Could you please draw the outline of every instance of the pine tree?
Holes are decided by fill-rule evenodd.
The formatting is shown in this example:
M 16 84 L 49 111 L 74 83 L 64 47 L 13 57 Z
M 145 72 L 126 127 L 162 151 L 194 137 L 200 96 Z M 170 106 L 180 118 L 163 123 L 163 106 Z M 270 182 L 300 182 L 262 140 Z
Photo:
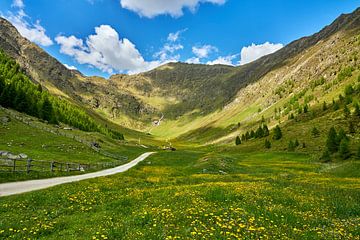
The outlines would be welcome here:
M 265 147 L 266 149 L 270 149 L 271 147 L 271 143 L 267 138 L 265 141 Z
M 349 140 L 344 138 L 345 139 L 342 139 L 339 147 L 339 151 L 340 157 L 344 160 L 349 158 L 351 154 L 349 148 Z
M 235 142 L 236 145 L 240 145 L 241 144 L 241 140 L 239 136 L 237 136 Z
M 329 131 L 327 139 L 326 144 L 327 151 L 329 151 L 329 153 L 334 153 L 338 151 L 338 146 L 337 139 L 338 137 L 336 131 L 334 127 L 331 127 Z
M 294 143 L 295 148 L 296 148 L 300 145 L 298 139 L 296 139 Z
M 274 134 L 273 138 L 274 140 L 278 140 L 282 138 L 282 132 L 279 126 L 277 125 L 274 129 Z
M 250 134 L 250 138 L 255 138 L 255 134 L 254 130 L 251 130 Z
M 255 138 L 262 138 L 264 135 L 263 129 L 260 125 L 259 127 L 256 131 L 255 134 Z
M 263 127 L 264 137 L 269 136 L 270 132 L 269 134 L 269 130 L 266 124 L 264 124 Z
M 288 144 L 288 151 L 294 151 L 295 150 L 295 146 L 293 141 L 291 139 Z
M 339 147 L 341 141 L 344 139 L 345 139 L 349 140 L 344 130 L 344 129 L 341 128 L 338 133 L 337 136 L 337 143 Z
M 321 158 L 324 162 L 330 162 L 331 160 L 331 156 L 329 150 L 325 150 L 322 155 Z
M 246 138 L 245 134 L 242 134 L 241 139 L 243 142 L 244 140 L 245 142 Z

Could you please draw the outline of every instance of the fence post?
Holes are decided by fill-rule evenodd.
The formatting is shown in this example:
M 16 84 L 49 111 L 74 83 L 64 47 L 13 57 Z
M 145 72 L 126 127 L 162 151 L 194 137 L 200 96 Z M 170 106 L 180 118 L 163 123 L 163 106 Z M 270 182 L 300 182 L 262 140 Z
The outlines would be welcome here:
M 30 173 L 31 168 L 31 164 L 32 160 L 30 157 L 27 161 L 27 167 L 26 165 L 27 169 L 27 173 Z
M 13 159 L 13 172 L 17 171 L 16 170 L 16 159 Z

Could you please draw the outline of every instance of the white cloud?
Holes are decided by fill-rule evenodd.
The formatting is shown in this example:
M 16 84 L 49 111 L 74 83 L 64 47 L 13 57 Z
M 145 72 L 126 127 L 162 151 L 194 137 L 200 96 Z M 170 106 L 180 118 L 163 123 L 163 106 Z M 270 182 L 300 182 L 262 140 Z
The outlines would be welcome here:
M 183 15 L 183 9 L 187 8 L 188 9 L 193 12 L 195 12 L 198 6 L 202 3 L 210 3 L 220 5 L 224 4 L 227 0 L 119 0 L 122 7 L 135 12 L 141 16 L 151 18 L 160 15 L 169 15 L 173 17 L 179 17 Z
M 239 55 L 237 54 L 233 55 L 225 56 L 221 56 L 216 59 L 212 61 L 209 61 L 205 64 L 210 65 L 217 65 L 215 64 L 229 65 L 233 66 L 234 64 L 233 65 L 233 60 Z
M 184 48 L 183 45 L 179 44 L 169 44 L 167 43 L 161 48 L 159 52 L 155 53 L 154 56 L 155 58 L 159 58 L 161 61 L 165 61 L 170 60 L 175 61 L 179 60 L 180 56 L 179 54 L 173 54 L 176 52 L 183 49 Z
M 211 52 L 216 52 L 219 50 L 215 47 L 210 45 L 204 45 L 200 47 L 195 47 L 197 46 L 192 47 L 192 52 L 197 56 L 195 57 L 202 58 L 207 58 Z
M 168 37 L 167 38 L 168 41 L 171 42 L 176 42 L 179 38 L 182 33 L 186 31 L 187 31 L 187 29 L 184 29 L 180 30 L 174 33 L 169 33 Z
M 267 42 L 266 43 L 257 45 L 253 43 L 253 44 L 247 47 L 243 47 L 241 51 L 241 56 L 240 65 L 246 64 L 256 60 L 263 56 L 270 54 L 282 48 L 284 44 L 279 43 L 275 44 Z
M 60 45 L 60 52 L 73 57 L 79 64 L 88 64 L 99 69 L 104 72 L 113 73 L 114 70 L 121 72 L 136 73 L 149 70 L 167 62 L 166 60 L 162 61 L 160 60 L 147 62 L 145 60 L 132 42 L 126 38 L 120 39 L 119 35 L 110 25 L 102 25 L 95 28 L 95 34 L 88 36 L 85 42 L 81 39 L 79 39 L 74 36 L 70 36 L 68 37 L 60 35 L 55 38 L 56 42 Z
M 194 57 L 188 59 L 184 62 L 191 64 L 200 64 L 201 63 L 200 58 Z
M 72 66 L 65 64 L 63 64 L 64 66 L 70 70 L 76 70 L 78 69 L 74 66 Z
M 25 6 L 22 0 L 14 0 L 11 6 L 13 7 L 24 8 Z
M 30 22 L 31 18 L 27 16 L 24 10 L 25 5 L 24 5 L 23 1 L 19 0 L 14 0 L 12 4 L 12 7 L 18 8 L 18 9 L 17 13 L 14 13 L 10 12 L 6 15 L 2 15 L 2 17 L 6 18 L 8 20 L 15 26 L 22 36 L 26 38 L 31 41 L 43 46 L 49 46 L 53 44 L 53 42 L 50 37 L 46 36 L 46 31 L 41 25 L 39 20 L 36 20 L 35 23 Z

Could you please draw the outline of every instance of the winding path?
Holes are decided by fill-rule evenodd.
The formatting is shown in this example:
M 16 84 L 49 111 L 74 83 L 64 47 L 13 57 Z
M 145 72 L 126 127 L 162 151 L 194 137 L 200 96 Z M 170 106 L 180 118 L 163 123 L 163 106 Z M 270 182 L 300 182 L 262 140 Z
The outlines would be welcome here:
M 0 197 L 18 194 L 43 189 L 62 184 L 80 181 L 83 180 L 100 177 L 112 175 L 119 173 L 125 172 L 150 156 L 154 152 L 149 152 L 141 155 L 132 161 L 126 164 L 113 168 L 91 173 L 73 176 L 59 177 L 46 179 L 32 180 L 27 181 L 15 182 L 0 184 Z

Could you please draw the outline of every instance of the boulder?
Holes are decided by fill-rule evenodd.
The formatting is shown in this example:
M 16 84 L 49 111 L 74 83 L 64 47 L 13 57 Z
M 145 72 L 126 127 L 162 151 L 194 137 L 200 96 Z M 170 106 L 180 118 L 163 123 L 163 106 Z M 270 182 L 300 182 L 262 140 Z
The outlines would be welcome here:
M 25 159 L 29 157 L 25 154 L 23 152 L 22 154 L 21 152 L 18 156 L 22 159 Z
M 7 158 L 13 160 L 17 160 L 21 158 L 19 155 L 15 155 L 10 153 L 7 155 Z

